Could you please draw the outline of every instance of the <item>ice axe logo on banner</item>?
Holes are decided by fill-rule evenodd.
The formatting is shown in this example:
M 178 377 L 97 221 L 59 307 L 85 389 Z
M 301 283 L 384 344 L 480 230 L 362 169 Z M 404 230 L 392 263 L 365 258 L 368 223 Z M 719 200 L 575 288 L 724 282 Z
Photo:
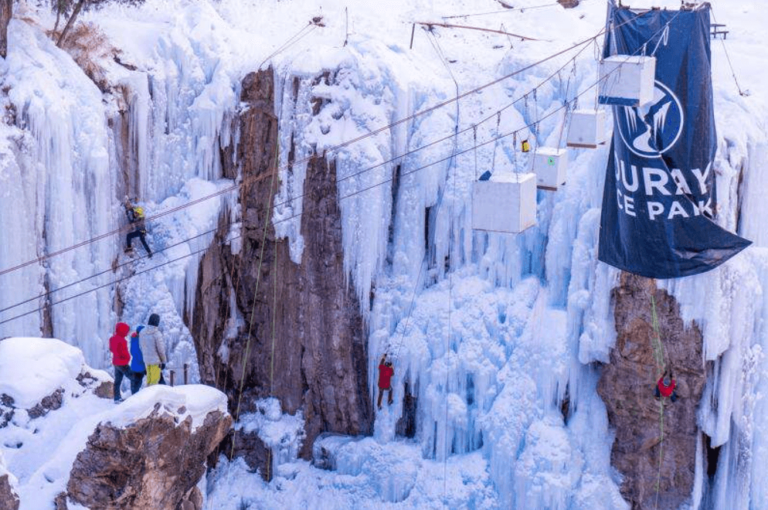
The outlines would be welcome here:
M 626 147 L 636 155 L 645 158 L 658 158 L 676 144 L 682 134 L 684 123 L 684 115 L 681 103 L 668 87 L 656 80 L 653 101 L 642 108 L 632 107 L 619 107 L 615 108 L 620 136 Z

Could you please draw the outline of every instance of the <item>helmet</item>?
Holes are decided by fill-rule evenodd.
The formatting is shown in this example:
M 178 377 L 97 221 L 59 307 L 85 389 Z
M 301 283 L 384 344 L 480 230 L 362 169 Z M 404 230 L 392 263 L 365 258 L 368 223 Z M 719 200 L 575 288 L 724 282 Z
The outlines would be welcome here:
M 144 211 L 142 207 L 138 206 L 134 207 L 134 209 L 135 214 L 139 217 L 142 218 L 144 217 Z
M 392 366 L 392 362 L 390 361 L 386 361 L 385 364 L 385 366 L 390 367 Z
M 671 384 L 671 380 L 669 376 L 667 376 L 669 375 L 665 376 L 663 380 L 663 384 L 666 386 L 668 386 Z

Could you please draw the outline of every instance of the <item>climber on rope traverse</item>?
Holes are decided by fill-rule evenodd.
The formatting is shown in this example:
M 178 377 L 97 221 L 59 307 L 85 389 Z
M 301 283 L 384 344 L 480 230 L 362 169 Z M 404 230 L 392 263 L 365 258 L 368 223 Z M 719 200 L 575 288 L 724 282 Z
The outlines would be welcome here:
M 121 391 L 121 385 L 124 377 L 128 378 L 131 383 L 132 394 L 135 385 L 134 380 L 135 377 L 130 367 L 131 360 L 131 356 L 128 349 L 126 337 L 130 331 L 130 326 L 122 321 L 116 324 L 115 333 L 109 340 L 109 347 L 112 354 L 112 363 L 115 369 L 114 388 L 114 401 L 116 404 L 122 402 Z
M 143 379 L 146 375 L 146 369 L 140 345 L 140 334 L 144 327 L 143 325 L 139 325 L 131 336 L 130 343 L 131 362 L 130 366 L 131 370 L 134 374 L 134 378 L 131 385 L 132 394 L 134 394 L 140 390 Z
M 671 370 L 666 370 L 661 378 L 657 382 L 655 389 L 655 397 L 657 400 L 661 398 L 669 398 L 673 404 L 678 398 L 675 390 L 676 386 L 676 381 Z
M 391 379 L 394 374 L 394 370 L 392 367 L 392 362 L 387 359 L 387 354 L 385 353 L 381 359 L 379 366 L 379 378 L 378 382 L 379 392 L 377 406 L 379 410 L 382 408 L 382 398 L 385 391 L 389 391 L 388 398 L 388 405 L 393 404 L 393 395 L 391 385 Z
M 147 253 L 150 258 L 152 257 L 152 253 L 146 241 L 146 228 L 143 208 L 139 206 L 134 206 L 128 198 L 126 197 L 124 205 L 128 219 L 133 228 L 133 230 L 126 235 L 126 247 L 125 251 L 128 255 L 133 252 L 132 240 L 138 236 Z
M 158 329 L 160 318 L 158 314 L 152 314 L 149 318 L 147 327 L 145 327 L 139 337 L 139 342 L 144 361 L 146 367 L 147 379 L 147 386 L 158 384 L 161 377 L 161 372 L 165 367 L 167 360 L 165 348 L 165 342 L 162 334 Z

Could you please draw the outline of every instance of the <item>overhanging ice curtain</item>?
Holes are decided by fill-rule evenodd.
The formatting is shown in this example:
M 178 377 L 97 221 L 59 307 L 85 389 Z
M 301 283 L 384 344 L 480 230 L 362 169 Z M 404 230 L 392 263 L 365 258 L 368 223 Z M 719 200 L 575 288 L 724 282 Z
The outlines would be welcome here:
M 614 130 L 604 190 L 599 243 L 599 260 L 626 271 L 651 278 L 669 278 L 693 275 L 713 269 L 746 248 L 751 242 L 719 227 L 712 219 L 717 210 L 714 163 L 716 144 L 710 64 L 710 11 L 708 6 L 686 11 L 638 11 L 610 6 L 605 55 L 652 55 L 656 57 L 656 81 L 653 101 L 642 108 L 614 106 Z

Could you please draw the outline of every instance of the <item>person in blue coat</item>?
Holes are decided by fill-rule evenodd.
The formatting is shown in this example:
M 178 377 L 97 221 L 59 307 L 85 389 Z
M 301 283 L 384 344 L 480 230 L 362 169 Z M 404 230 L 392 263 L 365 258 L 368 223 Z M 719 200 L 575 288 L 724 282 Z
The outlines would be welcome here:
M 139 336 L 144 327 L 143 325 L 139 325 L 131 336 L 130 348 L 131 360 L 130 367 L 135 375 L 131 382 L 131 389 L 133 395 L 141 388 L 142 382 L 146 374 L 146 370 L 139 340 Z

